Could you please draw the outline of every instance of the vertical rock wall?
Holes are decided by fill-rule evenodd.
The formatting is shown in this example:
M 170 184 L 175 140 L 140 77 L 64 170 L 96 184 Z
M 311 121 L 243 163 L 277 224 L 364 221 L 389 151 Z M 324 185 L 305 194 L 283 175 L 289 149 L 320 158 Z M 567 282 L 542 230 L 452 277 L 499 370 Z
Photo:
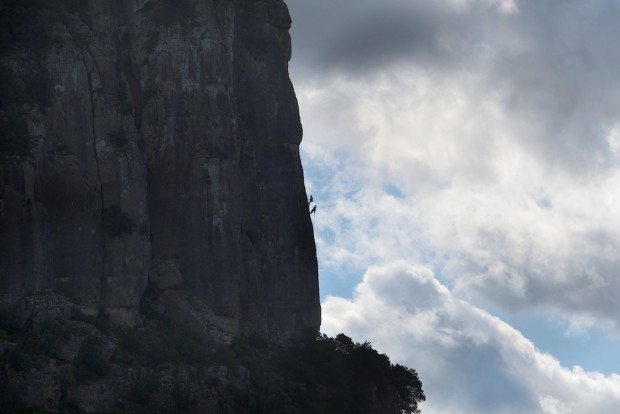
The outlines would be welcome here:
M 31 0 L 20 6 L 39 27 L 39 41 L 12 28 L 12 41 L 3 43 L 0 59 L 5 80 L 2 85 L 0 111 L 4 141 L 0 141 L 0 293 L 14 296 L 51 287 L 79 300 L 86 312 L 107 311 L 115 322 L 132 326 L 139 322 L 138 306 L 146 291 L 154 298 L 157 310 L 189 326 L 216 324 L 232 335 L 255 332 L 293 335 L 307 327 L 318 329 L 320 322 L 316 254 L 299 155 L 302 131 L 294 92 L 286 70 L 290 57 L 289 14 L 282 0 L 95 0 L 85 1 L 61 0 L 45 2 Z M 20 139 L 30 143 L 26 149 L 14 143 Z

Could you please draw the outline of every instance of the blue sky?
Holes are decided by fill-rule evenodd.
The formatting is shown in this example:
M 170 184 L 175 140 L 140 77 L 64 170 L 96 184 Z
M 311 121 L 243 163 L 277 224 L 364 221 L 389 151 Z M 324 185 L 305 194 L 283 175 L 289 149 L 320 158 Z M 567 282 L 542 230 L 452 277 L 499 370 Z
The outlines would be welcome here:
M 304 131 L 302 151 L 307 188 L 319 205 L 314 220 L 319 260 L 324 332 L 334 335 L 343 331 L 359 341 L 370 340 L 378 350 L 419 371 L 428 399 L 421 407 L 424 413 L 616 413 L 620 403 L 620 97 L 620 48 L 616 47 L 620 34 L 620 3 L 614 0 L 381 0 L 287 0 L 293 21 L 293 58 L 289 69 L 298 97 Z

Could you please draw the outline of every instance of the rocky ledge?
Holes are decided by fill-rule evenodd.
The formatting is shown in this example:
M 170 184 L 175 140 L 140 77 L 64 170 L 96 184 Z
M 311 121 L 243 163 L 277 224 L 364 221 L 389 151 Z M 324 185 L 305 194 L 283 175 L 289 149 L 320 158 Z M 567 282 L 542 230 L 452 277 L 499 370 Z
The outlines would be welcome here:
M 320 413 L 367 414 L 398 414 L 417 411 L 417 403 L 425 399 L 422 386 L 414 370 L 391 364 L 387 356 L 377 353 L 368 343 L 357 344 L 343 334 L 333 339 L 309 331 L 294 342 L 284 343 L 266 335 L 255 335 L 234 339 L 230 343 L 210 341 L 176 325 L 145 302 L 142 307 L 143 326 L 138 329 L 121 329 L 102 314 L 96 317 L 84 315 L 79 306 L 67 298 L 52 292 L 44 292 L 2 304 L 0 315 L 0 412 L 13 414 L 74 413 L 248 414 L 265 413 L 316 414 Z

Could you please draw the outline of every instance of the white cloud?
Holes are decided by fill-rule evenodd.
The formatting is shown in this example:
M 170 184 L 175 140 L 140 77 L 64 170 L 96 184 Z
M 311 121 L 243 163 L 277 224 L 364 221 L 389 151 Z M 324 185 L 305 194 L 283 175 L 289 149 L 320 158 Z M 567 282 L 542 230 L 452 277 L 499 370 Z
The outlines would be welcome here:
M 449 0 L 445 3 L 452 5 L 456 10 L 465 11 L 471 11 L 470 9 L 481 5 L 483 6 L 495 8 L 495 9 L 503 14 L 513 14 L 518 12 L 519 10 L 518 6 L 515 1 L 511 0 Z
M 425 267 L 410 265 L 403 261 L 369 269 L 351 301 L 331 296 L 323 304 L 323 331 L 333 336 L 344 331 L 358 341 L 370 340 L 375 348 L 390 355 L 393 360 L 415 368 L 420 375 L 428 400 L 420 406 L 425 414 L 449 413 L 454 414 L 475 412 L 496 414 L 521 412 L 546 414 L 559 413 L 565 414 L 589 412 L 600 414 L 614 414 L 620 403 L 620 376 L 586 372 L 579 367 L 564 368 L 552 357 L 539 351 L 517 331 L 499 319 L 453 296 L 450 291 L 436 280 L 431 270 Z
M 447 79 L 421 71 L 395 69 L 391 75 L 378 75 L 371 87 L 355 80 L 327 83 L 325 97 L 314 88 L 311 101 L 301 92 L 300 101 L 312 140 L 309 162 L 335 172 L 323 180 L 322 214 L 316 224 L 319 231 L 319 250 L 328 266 L 352 262 L 360 268 L 376 263 L 405 257 L 418 259 L 442 268 L 441 274 L 452 281 L 461 295 L 491 301 L 510 310 L 541 306 L 566 313 L 567 318 L 586 319 L 605 327 L 610 321 L 620 329 L 620 305 L 614 298 L 620 291 L 620 217 L 617 207 L 620 197 L 620 168 L 613 166 L 577 176 L 571 168 L 558 168 L 542 161 L 523 140 L 515 123 L 518 113 L 509 116 L 498 95 L 484 95 L 479 77 L 469 75 Z M 323 108 L 338 107 L 338 102 L 347 102 L 347 116 L 343 119 L 337 111 L 323 112 Z M 313 130 L 315 124 L 328 126 L 344 138 L 338 141 L 332 134 Z M 346 161 L 328 160 L 323 154 L 347 153 Z M 389 187 L 398 190 L 398 195 L 389 194 Z
M 542 354 L 518 332 L 483 309 L 500 309 L 508 315 L 536 313 L 557 321 L 567 329 L 566 335 L 585 335 L 596 325 L 610 336 L 620 334 L 620 132 L 620 51 L 615 42 L 620 36 L 620 3 L 614 0 L 509 1 L 503 0 L 386 1 L 360 0 L 353 8 L 350 2 L 327 0 L 290 0 L 296 43 L 292 67 L 305 130 L 304 151 L 306 175 L 320 208 L 314 220 L 322 269 L 360 273 L 371 267 L 353 300 L 331 297 L 324 304 L 324 329 L 355 334 L 358 340 L 370 339 L 384 351 L 418 369 L 431 390 L 425 412 L 454 414 L 459 412 L 610 413 L 618 401 L 618 377 L 564 368 L 550 355 Z M 400 260 L 433 268 L 391 265 Z

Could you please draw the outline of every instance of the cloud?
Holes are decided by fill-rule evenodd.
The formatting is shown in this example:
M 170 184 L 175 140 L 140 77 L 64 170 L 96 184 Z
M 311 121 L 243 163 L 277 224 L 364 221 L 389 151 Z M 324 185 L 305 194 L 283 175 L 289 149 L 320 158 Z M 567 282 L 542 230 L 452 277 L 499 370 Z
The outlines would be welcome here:
M 600 326 L 614 325 L 620 333 L 620 306 L 615 298 L 620 291 L 618 272 L 620 265 L 620 215 L 616 212 L 620 194 L 620 167 L 611 165 L 606 169 L 595 168 L 588 174 L 578 175 L 570 168 L 559 168 L 541 159 L 532 147 L 523 143 L 522 132 L 497 96 L 484 96 L 477 78 L 465 75 L 449 79 L 414 71 L 403 73 L 395 70 L 391 77 L 379 76 L 370 88 L 356 79 L 325 84 L 325 91 L 313 89 L 310 101 L 302 88 L 299 97 L 306 119 L 318 119 L 305 125 L 314 138 L 306 150 L 310 165 L 326 169 L 320 185 L 312 184 L 322 196 L 321 219 L 317 222 L 319 251 L 327 265 L 357 264 L 358 268 L 404 257 L 418 259 L 441 268 L 441 275 L 454 284 L 458 292 L 472 300 L 481 298 L 512 311 L 544 307 L 573 319 L 597 321 Z M 347 158 L 327 160 L 323 154 L 345 153 Z M 343 104 L 345 116 L 334 109 Z M 315 124 L 322 129 L 313 134 Z M 608 157 L 616 156 L 608 149 Z
M 459 20 L 459 31 L 444 27 L 423 29 L 429 33 L 442 33 L 443 48 L 453 56 L 445 69 L 414 60 L 388 64 L 381 70 L 366 71 L 362 76 L 346 77 L 344 66 L 339 75 L 324 76 L 321 83 L 303 76 L 296 82 L 306 134 L 304 149 L 308 164 L 322 169 L 321 178 L 310 183 L 321 195 L 321 219 L 316 222 L 322 264 L 335 267 L 352 267 L 363 273 L 364 267 L 405 257 L 431 264 L 458 294 L 481 306 L 488 304 L 512 312 L 535 309 L 563 316 L 574 326 L 596 325 L 620 333 L 619 277 L 620 261 L 620 167 L 618 151 L 618 125 L 620 53 L 607 40 L 620 37 L 620 30 L 607 15 L 618 8 L 611 2 L 519 3 L 514 8 L 495 2 L 474 1 L 470 2 L 443 2 L 431 12 L 450 15 L 429 21 L 431 25 L 448 18 Z M 348 20 L 376 14 L 356 10 L 344 24 L 349 34 L 361 29 L 347 26 Z M 377 28 L 389 26 L 378 13 Z M 401 9 L 386 7 L 383 16 Z M 411 16 L 402 11 L 403 20 Z
M 462 187 L 438 192 L 425 199 L 419 208 L 424 210 L 433 209 L 425 218 L 429 239 L 433 240 L 434 245 L 450 257 L 443 268 L 443 275 L 454 282 L 456 290 L 465 295 L 481 295 L 506 309 L 515 311 L 543 307 L 554 309 L 569 317 L 580 319 L 587 315 L 604 326 L 608 323 L 613 324 L 617 333 L 619 327 L 617 294 L 620 290 L 617 271 L 620 267 L 620 235 L 618 230 L 619 218 L 611 199 L 617 198 L 619 181 L 617 173 L 600 182 L 591 181 L 589 186 L 548 184 L 544 195 L 536 194 L 536 187 L 510 188 L 495 186 L 482 190 L 476 187 Z
M 544 162 L 582 174 L 610 166 L 608 135 L 616 122 L 620 93 L 616 76 L 620 68 L 620 50 L 613 44 L 620 32 L 614 18 L 620 11 L 618 3 L 612 0 L 593 2 L 576 1 L 523 2 L 484 0 L 425 1 L 391 0 L 380 2 L 361 0 L 352 7 L 349 2 L 320 0 L 313 2 L 289 1 L 294 19 L 293 31 L 296 55 L 292 67 L 299 74 L 295 82 L 301 86 L 309 82 L 321 85 L 336 83 L 354 77 L 362 84 L 372 87 L 378 76 L 394 76 L 394 71 L 431 73 L 431 86 L 445 79 L 475 82 L 474 106 L 492 98 L 510 118 L 511 128 L 518 133 L 520 143 Z M 346 99 L 338 107 L 347 108 Z M 316 30 L 319 21 L 322 30 Z
M 358 74 L 381 69 L 404 60 L 415 59 L 429 61 L 440 61 L 448 57 L 439 44 L 439 35 L 436 31 L 441 25 L 436 22 L 430 22 L 434 17 L 417 14 L 407 10 L 381 10 L 370 16 L 360 16 L 359 20 L 352 25 L 350 30 L 337 40 L 319 56 L 319 64 L 334 69 L 345 71 L 349 74 Z
M 428 400 L 421 407 L 426 414 L 483 412 L 502 413 L 524 412 L 541 414 L 595 412 L 600 414 L 615 413 L 620 402 L 620 376 L 586 372 L 578 367 L 564 368 L 552 357 L 539 351 L 517 331 L 499 319 L 457 298 L 437 280 L 429 268 L 400 261 L 370 268 L 357 288 L 353 300 L 330 297 L 323 303 L 323 331 L 331 335 L 346 332 L 358 341 L 370 340 L 380 352 L 386 352 L 396 361 L 415 368 L 420 375 Z
M 357 0 L 354 4 L 343 0 L 316 0 L 310 3 L 299 0 L 288 0 L 293 16 L 293 32 L 295 40 L 296 59 L 300 59 L 305 67 L 321 71 L 321 76 L 325 76 L 326 72 L 337 71 L 345 72 L 349 75 L 371 73 L 404 60 L 415 60 L 419 63 L 445 65 L 457 50 L 452 48 L 452 41 L 464 34 L 471 42 L 476 41 L 468 27 L 472 22 L 472 16 L 479 14 L 490 20 L 519 13 L 517 5 L 513 0 L 387 0 L 379 2 L 372 0 Z
M 490 85 L 501 90 L 504 95 L 506 109 L 511 110 L 521 117 L 519 128 L 524 143 L 530 146 L 548 161 L 566 166 L 581 174 L 598 167 L 607 168 L 611 162 L 606 137 L 617 114 L 619 85 L 614 75 L 620 67 L 620 53 L 611 41 L 620 31 L 612 17 L 620 11 L 618 3 L 613 1 L 585 2 L 571 0 L 567 2 L 523 2 L 519 17 L 510 21 L 509 25 L 496 28 L 509 35 L 511 47 L 506 50 L 499 49 L 500 44 L 493 45 L 492 49 L 498 51 L 495 61 L 489 67 Z M 497 36 L 498 40 L 507 36 Z
M 387 0 L 383 1 L 289 0 L 293 18 L 294 55 L 291 67 L 306 134 L 302 148 L 308 183 L 320 208 L 314 219 L 322 277 L 366 275 L 352 299 L 329 297 L 323 305 L 324 330 L 351 333 L 360 341 L 370 339 L 388 354 L 418 369 L 430 393 L 423 411 L 435 413 L 484 412 L 531 412 L 535 413 L 610 412 L 618 402 L 618 378 L 561 366 L 552 356 L 540 352 L 516 330 L 487 312 L 502 313 L 512 320 L 532 313 L 557 322 L 567 335 L 586 335 L 595 326 L 611 339 L 620 335 L 620 218 L 620 80 L 620 51 L 614 43 L 620 36 L 618 1 Z

